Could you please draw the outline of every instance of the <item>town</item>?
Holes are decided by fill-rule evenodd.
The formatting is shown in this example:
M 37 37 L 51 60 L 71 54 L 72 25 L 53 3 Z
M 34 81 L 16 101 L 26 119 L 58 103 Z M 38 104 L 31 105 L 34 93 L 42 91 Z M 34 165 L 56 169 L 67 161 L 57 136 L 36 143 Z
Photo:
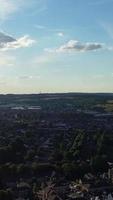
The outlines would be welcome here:
M 71 199 L 79 200 L 112 200 L 113 198 L 113 94 L 90 94 L 68 93 L 66 94 L 54 94 L 10 95 L 0 95 L 0 200 L 25 200 L 73 200 Z

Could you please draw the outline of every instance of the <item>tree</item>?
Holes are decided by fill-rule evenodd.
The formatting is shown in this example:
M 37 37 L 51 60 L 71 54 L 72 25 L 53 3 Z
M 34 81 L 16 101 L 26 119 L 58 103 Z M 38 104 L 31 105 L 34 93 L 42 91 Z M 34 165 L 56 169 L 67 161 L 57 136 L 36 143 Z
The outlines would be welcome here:
M 9 190 L 0 190 L 0 200 L 13 200 L 14 199 L 13 196 L 12 192 Z
M 90 164 L 93 171 L 97 173 L 98 172 L 107 172 L 108 171 L 108 167 L 109 167 L 105 156 L 97 156 L 91 159 L 91 163 Z

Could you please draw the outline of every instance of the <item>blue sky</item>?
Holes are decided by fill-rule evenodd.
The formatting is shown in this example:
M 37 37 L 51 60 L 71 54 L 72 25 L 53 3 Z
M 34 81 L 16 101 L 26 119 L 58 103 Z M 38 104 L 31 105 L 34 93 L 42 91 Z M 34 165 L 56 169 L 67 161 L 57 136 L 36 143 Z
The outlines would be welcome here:
M 0 93 L 30 93 L 49 92 L 113 92 L 113 13 L 113 0 L 23 0 L 0 0 Z

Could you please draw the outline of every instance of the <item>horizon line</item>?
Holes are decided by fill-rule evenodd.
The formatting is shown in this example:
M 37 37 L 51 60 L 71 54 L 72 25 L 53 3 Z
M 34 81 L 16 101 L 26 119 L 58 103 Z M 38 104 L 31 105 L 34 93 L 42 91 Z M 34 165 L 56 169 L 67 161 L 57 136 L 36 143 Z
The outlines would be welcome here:
M 39 92 L 37 93 L 0 93 L 0 95 L 34 95 L 47 94 L 113 94 L 113 92 Z

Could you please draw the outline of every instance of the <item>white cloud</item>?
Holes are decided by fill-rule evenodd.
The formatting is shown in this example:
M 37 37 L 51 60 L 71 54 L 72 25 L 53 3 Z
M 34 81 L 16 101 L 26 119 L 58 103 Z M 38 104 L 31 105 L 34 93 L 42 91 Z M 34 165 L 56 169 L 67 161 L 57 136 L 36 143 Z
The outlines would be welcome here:
M 35 25 L 33 26 L 37 29 L 41 29 L 40 30 L 47 28 L 45 26 L 39 25 Z
M 4 21 L 8 19 L 14 14 L 19 11 L 22 11 L 24 9 L 29 9 L 31 10 L 30 15 L 32 11 L 33 8 L 34 11 L 34 9 L 36 10 L 32 13 L 34 14 L 35 12 L 37 13 L 42 11 L 46 8 L 47 9 L 46 3 L 45 2 L 47 1 L 43 0 L 31 0 L 33 1 L 27 0 L 29 1 L 25 0 L 0 0 L 0 21 Z
M 46 48 L 45 51 L 50 53 L 53 52 L 59 53 L 60 52 L 73 52 L 71 51 L 79 52 L 94 51 L 98 50 L 103 48 L 103 44 L 99 43 L 82 43 L 78 41 L 74 40 L 71 40 L 69 41 L 65 44 L 61 46 L 58 48 L 50 49 L 52 48 Z
M 59 32 L 57 35 L 60 37 L 63 37 L 64 35 L 64 33 L 63 32 Z
M 107 47 L 107 50 L 112 51 L 113 51 L 113 46 L 109 47 Z
M 21 75 L 23 76 L 19 76 L 16 78 L 23 80 L 29 80 L 36 79 L 40 79 L 40 76 L 38 75 L 33 76 L 35 75 Z
M 6 51 L 12 49 L 16 49 L 21 48 L 28 47 L 34 44 L 35 42 L 35 40 L 31 39 L 29 35 L 26 35 L 18 39 L 16 39 L 11 36 L 8 36 L 10 35 L 4 33 L 0 33 L 0 51 Z
M 14 13 L 19 9 L 22 2 L 23 1 L 17 0 L 0 0 L 0 20 L 4 20 L 8 19 L 10 15 Z

